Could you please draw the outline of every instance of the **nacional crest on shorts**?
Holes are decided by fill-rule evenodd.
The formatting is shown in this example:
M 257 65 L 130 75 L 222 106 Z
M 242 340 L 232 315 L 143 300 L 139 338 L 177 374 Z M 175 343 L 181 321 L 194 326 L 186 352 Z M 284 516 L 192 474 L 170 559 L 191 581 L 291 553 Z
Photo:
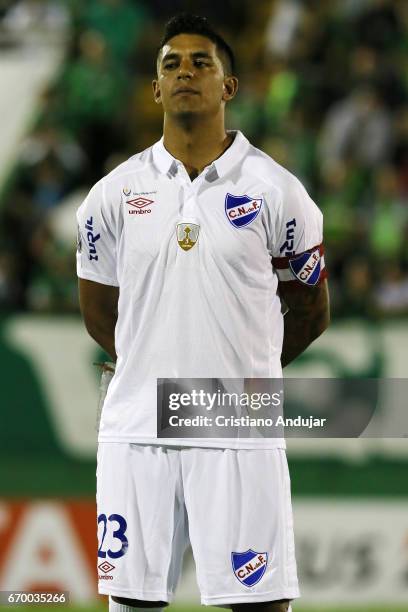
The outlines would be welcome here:
M 245 552 L 240 553 L 236 552 L 231 553 L 232 566 L 234 574 L 240 583 L 248 587 L 252 587 L 260 581 L 265 573 L 268 560 L 268 553 L 259 553 L 250 549 Z
M 233 226 L 239 228 L 245 227 L 254 221 L 258 215 L 262 207 L 263 199 L 261 198 L 252 198 L 247 195 L 237 196 L 227 193 L 225 200 L 225 212 L 228 219 Z
M 200 226 L 194 223 L 180 223 L 176 225 L 177 239 L 179 245 L 183 250 L 188 251 L 195 245 L 198 239 Z
M 317 284 L 319 280 L 321 271 L 321 260 L 319 247 L 311 252 L 304 253 L 292 259 L 289 259 L 289 264 L 290 268 L 297 280 L 307 285 L 313 286 Z

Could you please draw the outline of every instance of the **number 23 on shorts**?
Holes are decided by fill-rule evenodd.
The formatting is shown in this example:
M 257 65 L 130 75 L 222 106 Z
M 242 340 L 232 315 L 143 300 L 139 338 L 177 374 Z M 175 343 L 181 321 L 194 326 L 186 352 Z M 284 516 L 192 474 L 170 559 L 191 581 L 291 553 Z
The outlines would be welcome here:
M 124 517 L 118 514 L 112 514 L 108 517 L 104 514 L 100 514 L 98 517 L 98 534 L 99 532 L 99 525 L 102 524 L 103 528 L 100 543 L 98 550 L 98 558 L 104 558 L 108 557 L 112 559 L 117 559 L 123 556 L 127 552 L 128 546 L 128 540 L 125 534 L 127 527 L 127 523 Z M 112 539 L 119 541 L 115 550 L 104 550 L 104 543 L 108 530 L 112 530 Z M 118 549 L 120 542 L 121 546 Z

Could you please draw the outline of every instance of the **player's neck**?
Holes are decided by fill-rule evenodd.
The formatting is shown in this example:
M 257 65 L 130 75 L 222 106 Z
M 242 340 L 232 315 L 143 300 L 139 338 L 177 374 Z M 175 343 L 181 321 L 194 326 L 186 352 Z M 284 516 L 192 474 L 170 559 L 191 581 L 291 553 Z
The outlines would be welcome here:
M 191 178 L 195 178 L 207 166 L 221 155 L 227 149 L 231 142 L 232 136 L 226 133 L 223 117 L 221 121 L 214 121 L 214 117 L 209 118 L 207 122 L 201 118 L 199 122 L 188 121 L 180 122 L 169 117 L 165 117 L 163 135 L 164 133 L 164 146 L 174 157 L 182 162 Z

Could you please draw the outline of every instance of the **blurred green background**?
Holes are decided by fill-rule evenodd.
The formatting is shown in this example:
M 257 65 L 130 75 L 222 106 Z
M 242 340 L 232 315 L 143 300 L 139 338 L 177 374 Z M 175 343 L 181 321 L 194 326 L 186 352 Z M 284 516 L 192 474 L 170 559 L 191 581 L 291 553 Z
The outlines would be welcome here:
M 408 3 L 401 0 L 273 0 L 175 1 L 155 0 L 0 0 L 0 121 L 2 140 L 0 154 L 0 363 L 3 391 L 0 442 L 0 589 L 67 588 L 74 604 L 96 604 L 94 512 L 98 373 L 91 363 L 104 358 L 82 328 L 78 310 L 75 269 L 76 210 L 92 184 L 122 161 L 161 138 L 162 115 L 151 94 L 156 49 L 165 21 L 181 9 L 208 16 L 230 42 L 238 57 L 239 95 L 228 111 L 228 127 L 240 129 L 254 143 L 300 178 L 325 215 L 326 262 L 329 270 L 333 321 L 331 328 L 287 371 L 292 377 L 407 378 L 408 301 Z M 358 440 L 289 440 L 288 447 L 294 506 L 297 552 L 303 599 L 293 610 L 362 610 L 408 611 L 408 450 L 405 438 Z M 198 598 L 190 552 L 177 599 L 193 612 Z

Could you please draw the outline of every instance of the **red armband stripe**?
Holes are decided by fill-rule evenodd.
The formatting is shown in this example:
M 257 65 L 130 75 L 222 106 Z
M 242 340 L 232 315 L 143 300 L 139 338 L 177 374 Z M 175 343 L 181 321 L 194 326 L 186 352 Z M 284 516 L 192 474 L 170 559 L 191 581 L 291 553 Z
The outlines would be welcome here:
M 272 263 L 275 269 L 282 269 L 289 268 L 289 260 L 299 256 L 303 254 L 303 253 L 312 252 L 319 247 L 320 258 L 324 255 L 324 246 L 322 242 L 320 245 L 316 245 L 311 248 L 304 251 L 300 253 L 294 253 L 293 255 L 286 257 L 272 257 Z
M 283 258 L 272 258 L 272 262 L 280 282 L 291 283 L 300 283 L 312 286 L 318 284 L 323 280 L 327 278 L 327 271 L 325 266 L 324 251 L 324 246 L 320 244 L 301 253 Z M 317 250 L 320 257 L 316 260 Z M 319 266 L 319 272 L 317 272 L 317 266 Z

